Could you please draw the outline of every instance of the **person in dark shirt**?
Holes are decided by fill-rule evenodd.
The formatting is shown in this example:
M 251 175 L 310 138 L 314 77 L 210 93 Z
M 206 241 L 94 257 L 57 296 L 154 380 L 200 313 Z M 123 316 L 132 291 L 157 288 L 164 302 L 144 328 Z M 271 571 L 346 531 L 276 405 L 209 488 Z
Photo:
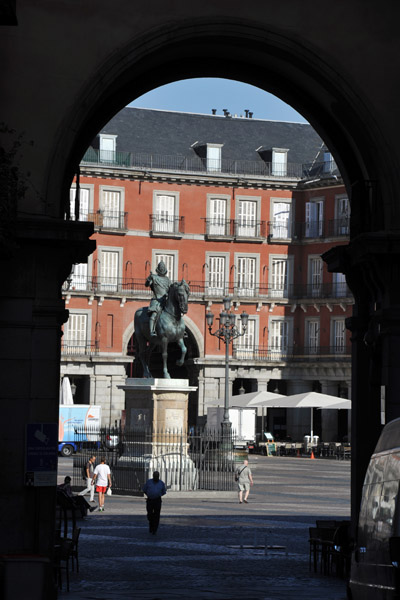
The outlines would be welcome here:
M 147 517 L 149 524 L 149 532 L 154 535 L 156 534 L 159 525 L 161 506 L 162 502 L 161 497 L 166 494 L 166 488 L 164 482 L 160 480 L 158 471 L 153 471 L 153 479 L 148 479 L 146 483 L 143 487 L 143 491 L 147 497 L 146 501 Z

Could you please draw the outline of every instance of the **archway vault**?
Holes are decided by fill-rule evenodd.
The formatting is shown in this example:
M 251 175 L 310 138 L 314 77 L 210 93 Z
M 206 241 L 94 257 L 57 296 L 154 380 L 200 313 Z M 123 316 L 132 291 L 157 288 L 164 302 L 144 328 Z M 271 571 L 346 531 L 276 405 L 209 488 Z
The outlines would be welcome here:
M 343 175 L 352 205 L 352 237 L 363 231 L 381 230 L 387 222 L 400 221 L 400 215 L 395 214 L 395 191 L 398 186 L 396 171 L 384 140 L 371 115 L 366 101 L 357 94 L 352 81 L 346 79 L 346 74 L 336 69 L 330 56 L 321 56 L 321 51 L 310 47 L 304 40 L 275 29 L 266 29 L 244 20 L 219 20 L 214 18 L 212 22 L 195 20 L 148 31 L 144 37 L 115 52 L 93 75 L 65 120 L 49 167 L 48 194 L 62 190 L 61 203 L 67 201 L 70 184 L 82 156 L 94 136 L 111 117 L 133 99 L 158 86 L 181 79 L 206 76 L 236 79 L 256 86 L 278 96 L 304 115 L 328 145 Z M 393 207 L 385 213 L 379 200 L 383 194 L 386 199 L 385 205 Z

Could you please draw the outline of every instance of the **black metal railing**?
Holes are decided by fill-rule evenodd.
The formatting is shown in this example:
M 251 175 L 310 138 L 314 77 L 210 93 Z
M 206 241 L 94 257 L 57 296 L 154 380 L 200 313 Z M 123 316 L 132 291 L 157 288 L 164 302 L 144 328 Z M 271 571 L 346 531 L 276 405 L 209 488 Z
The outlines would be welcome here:
M 233 223 L 235 222 L 231 219 L 215 218 L 203 218 L 205 225 L 205 235 L 209 237 L 233 237 L 234 233 Z
M 299 163 L 289 163 L 285 165 L 277 165 L 271 162 L 266 162 L 262 160 L 254 161 L 224 159 L 209 161 L 198 156 L 188 157 L 180 155 L 168 155 L 100 150 L 89 147 L 82 160 L 82 165 L 98 165 L 122 167 L 131 167 L 146 170 L 159 170 L 183 172 L 237 175 L 245 175 L 258 177 L 291 178 L 301 179 L 304 175 L 304 166 Z
M 350 234 L 350 217 L 343 217 L 338 219 L 332 220 L 327 221 L 327 237 L 348 237 Z
M 312 179 L 315 178 L 322 178 L 331 176 L 334 174 L 340 175 L 339 174 L 336 163 L 333 159 L 330 160 L 317 162 L 307 163 L 303 163 L 303 177 Z
M 158 215 L 150 214 L 150 230 L 153 236 L 166 234 L 184 234 L 184 225 L 185 221 L 183 216 L 163 215 Z
M 210 276 L 209 282 L 188 280 L 190 288 L 190 297 L 217 297 L 232 296 L 232 298 L 263 299 L 277 300 L 328 299 L 340 301 L 341 298 L 352 298 L 351 292 L 346 283 L 297 284 L 270 286 L 253 282 L 250 277 L 246 282 L 245 278 L 235 282 L 222 281 L 219 277 Z M 93 276 L 81 275 L 74 275 L 63 283 L 62 289 L 64 293 L 70 292 L 95 293 L 110 293 L 125 296 L 141 295 L 152 296 L 152 291 L 145 285 L 146 279 Z
M 97 341 L 93 342 L 88 340 L 84 341 L 80 340 L 69 340 L 63 338 L 61 342 L 61 354 L 65 356 L 88 356 L 97 355 L 99 350 Z
M 284 346 L 280 348 L 272 348 L 268 346 L 262 346 L 242 347 L 237 345 L 233 347 L 233 358 L 243 360 L 249 360 L 259 362 L 303 361 L 342 360 L 350 360 L 351 356 L 351 347 L 345 344 L 336 344 L 338 345 L 325 347 L 321 346 Z
M 118 427 L 96 429 L 85 428 L 75 430 L 74 441 L 80 450 L 74 457 L 73 486 L 77 488 L 84 485 L 81 472 L 90 455 L 99 451 L 105 452 L 112 475 L 112 487 L 115 492 L 121 494 L 141 493 L 143 484 L 152 475 L 153 471 L 158 470 L 168 489 L 179 491 L 207 490 L 226 491 L 235 489 L 233 473 L 236 467 L 235 443 L 236 439 L 235 433 L 223 434 L 221 430 L 196 429 L 192 428 L 188 431 L 176 430 L 157 430 L 149 428 L 141 428 L 138 423 L 129 430 Z
M 248 238 L 252 239 L 257 238 L 266 238 L 266 226 L 265 221 L 260 221 L 249 219 L 234 220 L 234 234 L 236 238 Z
M 96 211 L 80 211 L 79 216 L 79 221 L 88 222 L 93 222 L 96 228 L 122 230 L 127 229 L 127 212 L 98 210 Z M 75 215 L 71 214 L 70 219 L 75 221 Z
M 267 233 L 269 241 L 280 240 L 286 240 L 291 239 L 292 235 L 292 224 L 285 221 L 281 221 L 271 221 L 267 223 Z

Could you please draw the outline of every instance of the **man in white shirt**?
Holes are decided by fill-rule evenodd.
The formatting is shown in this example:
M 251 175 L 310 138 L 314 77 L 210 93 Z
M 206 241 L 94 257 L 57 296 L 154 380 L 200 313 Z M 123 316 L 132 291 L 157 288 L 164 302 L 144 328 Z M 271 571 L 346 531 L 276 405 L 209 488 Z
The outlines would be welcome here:
M 112 485 L 111 480 L 111 472 L 109 466 L 105 464 L 106 459 L 102 456 L 100 464 L 96 466 L 93 477 L 92 482 L 93 486 L 96 481 L 96 490 L 99 496 L 99 511 L 102 512 L 104 511 L 104 504 L 107 486 L 111 488 Z

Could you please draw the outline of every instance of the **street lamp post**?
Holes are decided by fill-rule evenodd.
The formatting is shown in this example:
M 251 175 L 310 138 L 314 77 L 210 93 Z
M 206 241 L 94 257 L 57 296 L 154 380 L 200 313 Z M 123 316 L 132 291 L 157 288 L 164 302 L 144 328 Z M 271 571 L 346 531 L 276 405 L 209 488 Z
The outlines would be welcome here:
M 225 385 L 224 408 L 224 413 L 222 425 L 222 429 L 223 435 L 229 434 L 231 429 L 231 423 L 229 419 L 229 348 L 231 341 L 245 334 L 247 329 L 249 315 L 244 311 L 240 316 L 242 327 L 242 332 L 237 328 L 235 323 L 236 315 L 230 312 L 231 298 L 224 298 L 223 302 L 225 310 L 221 312 L 219 318 L 219 327 L 215 332 L 211 332 L 214 319 L 214 314 L 209 311 L 206 314 L 206 319 L 210 335 L 217 337 L 225 343 Z

